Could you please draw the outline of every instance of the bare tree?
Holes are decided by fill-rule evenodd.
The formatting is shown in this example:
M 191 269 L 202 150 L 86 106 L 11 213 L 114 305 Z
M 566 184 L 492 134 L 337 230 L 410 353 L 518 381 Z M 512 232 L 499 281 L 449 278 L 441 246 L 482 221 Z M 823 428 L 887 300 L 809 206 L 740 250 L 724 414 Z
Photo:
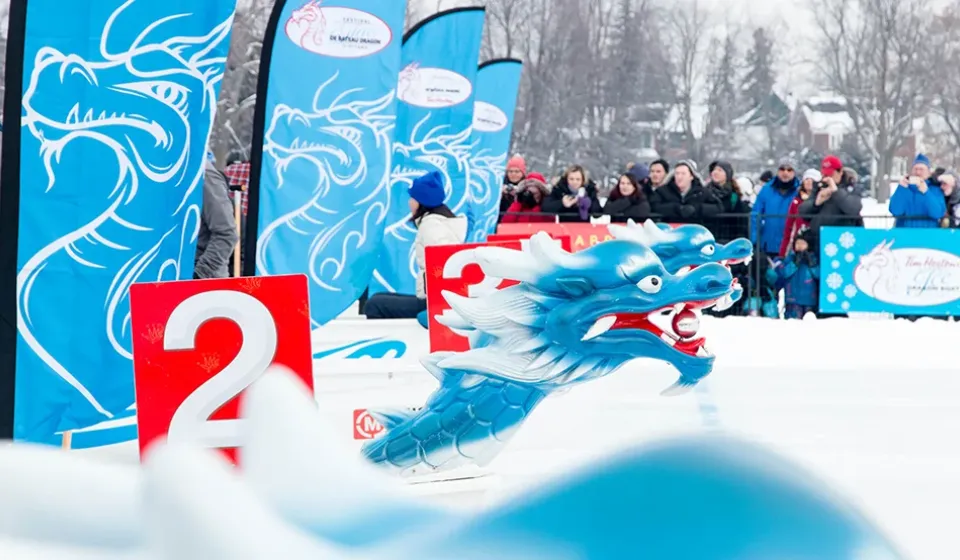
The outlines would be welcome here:
M 520 49 L 520 39 L 523 33 L 524 24 L 531 16 L 530 8 L 532 3 L 528 0 L 487 0 L 486 5 L 486 20 L 483 50 L 483 58 L 488 59 L 500 57 L 518 57 Z
M 216 120 L 211 140 L 211 148 L 219 162 L 223 162 L 232 153 L 237 153 L 244 159 L 248 159 L 251 147 L 253 119 L 262 46 L 268 20 L 274 4 L 274 0 L 247 0 L 238 4 L 232 32 L 230 53 L 218 103 Z
M 934 94 L 932 118 L 928 126 L 927 135 L 932 137 L 944 148 L 939 159 L 947 158 L 950 164 L 956 167 L 960 162 L 960 67 L 955 62 L 960 59 L 960 41 L 957 37 L 957 30 L 960 25 L 960 0 L 954 0 L 943 12 L 936 17 L 930 36 L 931 41 L 937 46 L 931 66 L 937 69 L 936 75 L 929 83 Z
M 924 62 L 930 60 L 931 43 L 929 39 L 931 0 L 810 0 L 810 7 L 817 23 L 820 37 L 817 42 L 824 81 L 829 88 L 844 97 L 859 140 L 871 152 L 873 161 L 873 185 L 880 200 L 886 200 L 890 195 L 888 176 L 891 170 L 894 156 L 912 130 L 914 119 L 924 116 L 930 105 L 929 69 Z
M 742 114 L 739 91 L 737 85 L 740 81 L 742 62 L 736 39 L 738 30 L 728 23 L 711 41 L 710 67 L 707 73 L 707 97 L 706 101 L 707 117 L 703 139 L 708 149 L 720 153 L 728 151 L 728 145 L 734 139 L 736 119 Z
M 677 4 L 667 13 L 665 39 L 670 45 L 669 51 L 673 81 L 674 99 L 686 139 L 688 157 L 701 162 L 704 158 L 701 136 L 703 131 L 702 123 L 695 122 L 695 110 L 704 91 L 708 71 L 710 36 L 710 14 L 701 4 L 700 0 L 686 0 Z

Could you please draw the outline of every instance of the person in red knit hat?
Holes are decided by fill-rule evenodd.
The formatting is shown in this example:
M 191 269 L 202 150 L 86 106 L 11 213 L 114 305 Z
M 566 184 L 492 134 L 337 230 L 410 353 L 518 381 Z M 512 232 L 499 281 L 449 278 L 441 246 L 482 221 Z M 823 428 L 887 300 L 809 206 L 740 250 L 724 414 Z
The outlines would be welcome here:
M 543 175 L 538 173 L 530 173 L 520 185 L 516 193 L 515 201 L 508 207 L 507 212 L 502 218 L 501 223 L 555 222 L 555 216 L 541 214 L 541 204 L 543 200 L 549 193 L 550 189 Z
M 501 213 L 506 212 L 511 205 L 516 201 L 516 194 L 521 184 L 527 176 L 527 167 L 524 158 L 519 155 L 515 155 L 507 161 L 506 170 L 501 190 L 500 209 Z

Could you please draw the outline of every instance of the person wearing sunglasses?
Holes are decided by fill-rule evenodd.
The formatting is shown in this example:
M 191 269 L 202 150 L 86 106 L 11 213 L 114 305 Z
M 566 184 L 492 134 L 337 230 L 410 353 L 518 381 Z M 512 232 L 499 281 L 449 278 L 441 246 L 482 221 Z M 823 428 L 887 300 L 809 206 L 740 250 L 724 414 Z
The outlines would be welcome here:
M 800 180 L 797 176 L 795 162 L 792 158 L 786 157 L 780 160 L 776 175 L 762 187 L 758 194 L 751 213 L 751 239 L 757 245 L 759 251 L 769 255 L 779 255 L 787 218 L 791 204 L 796 197 L 800 186 Z

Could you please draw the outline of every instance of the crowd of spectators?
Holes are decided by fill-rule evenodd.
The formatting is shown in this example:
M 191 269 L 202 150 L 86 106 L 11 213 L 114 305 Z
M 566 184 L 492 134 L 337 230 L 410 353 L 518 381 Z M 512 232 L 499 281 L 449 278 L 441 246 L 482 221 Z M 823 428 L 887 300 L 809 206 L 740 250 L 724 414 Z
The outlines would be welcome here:
M 823 158 L 819 169 L 800 170 L 794 158 L 782 157 L 776 169 L 760 175 L 756 190 L 752 179 L 736 176 L 732 164 L 721 159 L 710 163 L 704 176 L 693 161 L 683 160 L 672 164 L 662 159 L 646 164 L 629 164 L 610 186 L 607 197 L 601 197 L 601 187 L 582 166 L 573 165 L 552 180 L 529 170 L 523 158 L 515 155 L 508 162 L 501 194 L 501 221 L 505 223 L 526 222 L 590 222 L 599 218 L 617 222 L 652 219 L 667 223 L 699 223 L 710 229 L 720 243 L 745 236 L 755 243 L 756 256 L 751 267 L 734 271 L 748 287 L 748 297 L 729 313 L 801 318 L 808 313 L 817 313 L 819 276 L 818 257 L 820 228 L 827 226 L 862 226 L 863 189 L 859 185 L 859 176 L 834 155 Z M 920 153 L 914 161 L 910 174 L 900 179 L 890 198 L 889 210 L 896 227 L 960 228 L 960 177 L 955 171 L 934 168 L 928 157 Z

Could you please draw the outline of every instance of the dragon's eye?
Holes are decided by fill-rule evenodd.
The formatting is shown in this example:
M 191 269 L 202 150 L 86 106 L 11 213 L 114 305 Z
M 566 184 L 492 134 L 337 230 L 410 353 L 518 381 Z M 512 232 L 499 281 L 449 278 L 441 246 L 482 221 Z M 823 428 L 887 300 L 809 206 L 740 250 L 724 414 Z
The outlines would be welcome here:
M 711 256 L 715 254 L 716 250 L 716 249 L 715 245 L 709 245 L 705 246 L 701 249 L 701 253 L 707 256 Z
M 637 285 L 644 292 L 651 294 L 655 294 L 659 292 L 663 285 L 663 281 L 661 277 L 652 275 L 641 280 Z

